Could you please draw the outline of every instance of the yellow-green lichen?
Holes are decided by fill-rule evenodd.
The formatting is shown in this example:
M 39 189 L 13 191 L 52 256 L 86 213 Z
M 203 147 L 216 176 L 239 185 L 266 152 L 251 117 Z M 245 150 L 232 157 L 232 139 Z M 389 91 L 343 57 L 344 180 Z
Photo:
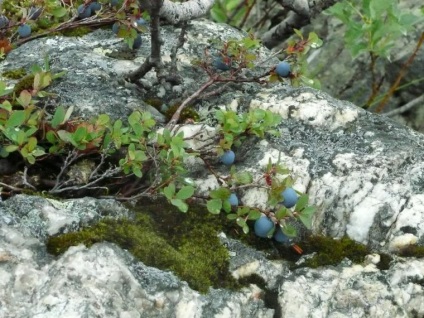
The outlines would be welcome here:
M 24 68 L 19 68 L 15 69 L 9 70 L 3 72 L 2 75 L 2 76 L 7 78 L 10 79 L 19 79 L 25 76 L 26 74 L 26 72 Z
M 105 219 L 93 226 L 74 233 L 68 233 L 57 237 L 53 237 L 48 240 L 47 247 L 49 252 L 56 255 L 64 252 L 70 246 L 82 243 L 88 246 L 98 242 L 107 241 L 112 242 L 131 252 L 134 256 L 147 265 L 167 270 L 171 270 L 183 280 L 187 281 L 192 288 L 202 292 L 207 292 L 210 286 L 229 288 L 238 287 L 237 283 L 228 272 L 228 252 L 220 242 L 217 234 L 221 226 L 218 218 L 200 209 L 192 209 L 186 214 L 176 211 L 174 207 L 162 204 L 143 205 L 143 211 L 138 212 L 135 220 L 123 219 L 119 220 Z

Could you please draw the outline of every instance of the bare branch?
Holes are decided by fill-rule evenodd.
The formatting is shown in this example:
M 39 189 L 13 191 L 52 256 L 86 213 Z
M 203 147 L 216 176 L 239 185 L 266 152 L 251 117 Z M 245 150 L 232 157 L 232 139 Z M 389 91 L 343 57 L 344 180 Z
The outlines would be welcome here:
M 309 1 L 308 9 L 307 11 L 303 0 L 296 0 L 292 1 L 288 0 L 282 0 L 279 2 L 283 5 L 292 5 L 292 10 L 287 15 L 285 19 L 264 34 L 261 38 L 264 45 L 269 48 L 272 48 L 284 41 L 293 34 L 293 28 L 299 29 L 309 23 L 311 18 L 312 18 L 337 2 L 339 0 L 323 0 Z
M 420 104 L 423 105 L 424 103 L 424 94 L 414 99 L 401 107 L 391 111 L 383 114 L 384 115 L 390 117 L 396 115 L 401 114 Z

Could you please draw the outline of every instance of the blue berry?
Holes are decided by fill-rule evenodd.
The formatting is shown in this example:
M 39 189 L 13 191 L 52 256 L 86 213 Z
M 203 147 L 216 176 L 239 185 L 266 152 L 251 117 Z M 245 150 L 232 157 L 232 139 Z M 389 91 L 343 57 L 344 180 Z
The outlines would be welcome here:
M 118 0 L 111 0 L 110 2 L 111 6 L 117 6 L 119 2 Z
M 298 198 L 297 194 L 293 188 L 286 188 L 281 194 L 283 199 L 282 203 L 286 208 L 290 208 L 296 205 Z
M 9 19 L 5 16 L 4 15 L 0 15 L 0 29 L 8 27 L 9 23 Z
M 291 67 L 290 69 L 290 64 L 284 61 L 282 62 L 281 62 L 276 66 L 275 71 L 279 76 L 283 77 L 287 77 L 290 75 Z
M 83 19 L 87 18 L 91 16 L 92 11 L 90 6 L 86 6 L 83 4 L 81 4 L 77 9 L 78 17 L 79 19 Z
M 133 46 L 132 48 L 135 49 L 141 48 L 140 47 L 142 44 L 142 39 L 140 35 L 141 34 L 137 34 L 136 38 L 134 39 Z
M 30 25 L 23 23 L 25 24 L 20 25 L 17 30 L 20 37 L 25 38 L 23 37 L 28 37 L 31 33 L 31 29 Z
M 282 243 L 287 244 L 291 243 L 291 239 L 283 233 L 281 228 L 282 227 L 278 226 L 275 232 L 273 237 L 275 241 Z
M 142 18 L 140 18 L 136 20 L 135 21 L 136 26 L 146 26 L 148 24 L 146 20 Z
M 220 157 L 220 161 L 225 165 L 232 165 L 234 163 L 235 159 L 235 154 L 232 150 L 228 150 Z
M 102 8 L 101 4 L 97 2 L 93 2 L 91 3 L 90 3 L 89 7 L 91 10 L 91 14 L 93 15 Z
M 28 12 L 28 16 L 30 20 L 35 20 L 40 16 L 42 12 L 42 8 L 40 7 L 31 6 Z
M 226 64 L 223 59 L 223 58 L 219 56 L 220 57 L 215 57 L 212 63 L 212 65 L 215 69 L 223 71 L 227 71 L 230 70 L 230 65 Z
M 268 237 L 268 233 L 274 228 L 274 224 L 267 216 L 263 215 L 260 218 L 255 221 L 254 227 L 254 231 L 256 235 L 263 238 L 267 238 Z
M 239 201 L 237 195 L 235 193 L 231 193 L 231 194 L 228 200 L 229 200 L 229 202 L 231 206 L 237 206 L 239 205 Z
M 113 33 L 117 34 L 119 31 L 120 26 L 119 22 L 115 22 L 112 26 L 112 29 Z

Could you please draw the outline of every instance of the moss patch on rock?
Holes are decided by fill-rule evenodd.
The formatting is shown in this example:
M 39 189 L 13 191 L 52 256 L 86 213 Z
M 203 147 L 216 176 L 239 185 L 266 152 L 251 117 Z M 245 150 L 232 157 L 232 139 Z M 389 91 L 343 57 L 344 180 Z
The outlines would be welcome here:
M 222 288 L 236 288 L 240 286 L 229 272 L 229 257 L 227 249 L 221 244 L 217 235 L 222 225 L 220 219 L 201 208 L 191 208 L 189 212 L 185 214 L 178 211 L 174 207 L 161 203 L 144 204 L 133 220 L 125 219 L 105 219 L 89 228 L 73 233 L 69 233 L 50 238 L 47 243 L 47 248 L 50 253 L 58 255 L 64 252 L 72 245 L 84 244 L 90 246 L 95 243 L 106 241 L 114 243 L 127 250 L 146 265 L 172 271 L 183 280 L 187 281 L 190 287 L 201 292 L 207 292 L 209 287 Z
M 3 72 L 2 75 L 4 77 L 10 79 L 19 79 L 25 76 L 26 74 L 26 72 L 24 68 L 18 68 L 16 69 L 8 70 Z
M 335 265 L 340 263 L 345 257 L 356 263 L 360 263 L 364 261 L 365 256 L 372 252 L 365 246 L 354 241 L 347 237 L 344 237 L 340 239 L 334 239 L 330 237 L 320 236 L 312 236 L 301 245 L 306 255 L 315 252 L 315 254 L 312 258 L 305 260 L 304 266 L 315 268 L 326 265 Z

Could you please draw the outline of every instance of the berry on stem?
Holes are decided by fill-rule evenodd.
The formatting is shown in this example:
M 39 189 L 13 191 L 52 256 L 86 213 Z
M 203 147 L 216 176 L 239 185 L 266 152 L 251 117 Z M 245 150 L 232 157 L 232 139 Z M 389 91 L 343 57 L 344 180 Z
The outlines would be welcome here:
M 31 33 L 31 29 L 30 25 L 29 25 L 25 23 L 19 26 L 17 30 L 20 37 L 24 38 L 29 36 Z
M 9 23 L 9 19 L 4 15 L 0 15 L 0 29 L 8 27 Z
M 255 221 L 254 227 L 254 231 L 256 235 L 263 238 L 267 238 L 268 237 L 268 233 L 273 229 L 275 225 L 274 224 L 267 216 L 263 215 L 260 218 Z
M 275 232 L 273 237 L 275 241 L 279 242 L 280 243 L 288 244 L 291 243 L 291 239 L 283 233 L 281 227 L 279 226 L 277 226 L 277 228 Z
M 290 64 L 284 61 L 276 65 L 275 72 L 281 77 L 287 77 L 290 75 L 291 69 Z
M 229 200 L 229 202 L 231 206 L 237 206 L 239 205 L 239 201 L 237 195 L 235 193 L 231 193 L 231 194 L 228 200 Z
M 216 56 L 218 57 L 215 57 L 212 63 L 212 65 L 215 69 L 223 71 L 227 71 L 230 70 L 230 65 L 226 64 L 221 56 Z
M 286 208 L 290 208 L 296 205 L 297 201 L 298 201 L 298 197 L 296 192 L 293 188 L 289 187 L 290 188 L 286 188 L 281 194 L 281 195 L 283 199 L 282 203 Z
M 235 154 L 232 150 L 228 150 L 220 157 L 220 161 L 225 165 L 232 165 L 234 163 L 235 159 Z
M 142 44 L 142 39 L 140 34 L 138 33 L 135 39 L 134 38 L 133 47 L 131 48 L 136 49 L 140 48 L 140 47 Z
M 87 6 L 83 4 L 81 4 L 77 9 L 78 17 L 79 19 L 83 19 L 87 18 L 91 16 L 92 11 L 90 6 Z

